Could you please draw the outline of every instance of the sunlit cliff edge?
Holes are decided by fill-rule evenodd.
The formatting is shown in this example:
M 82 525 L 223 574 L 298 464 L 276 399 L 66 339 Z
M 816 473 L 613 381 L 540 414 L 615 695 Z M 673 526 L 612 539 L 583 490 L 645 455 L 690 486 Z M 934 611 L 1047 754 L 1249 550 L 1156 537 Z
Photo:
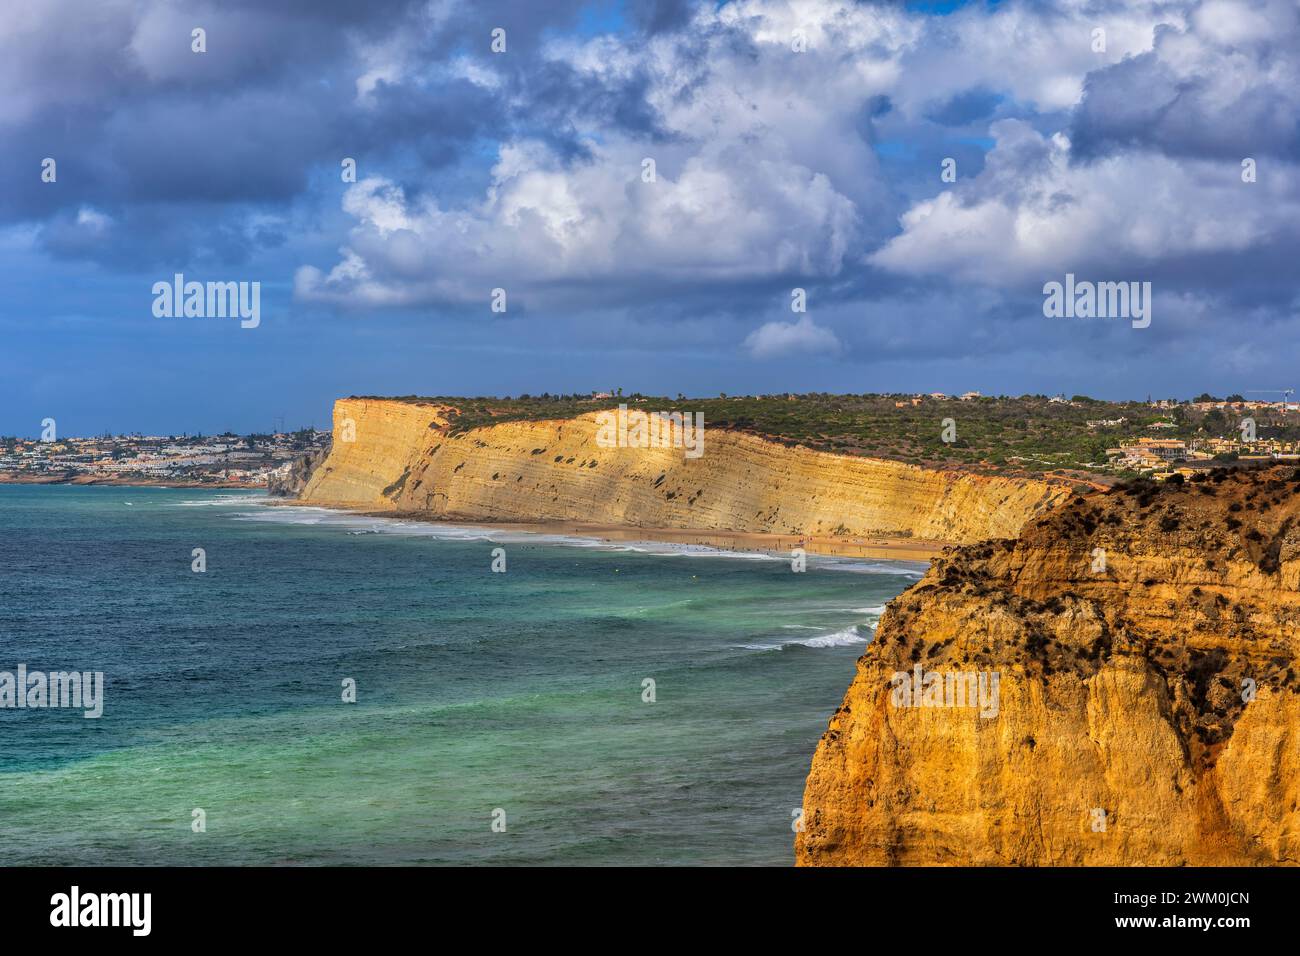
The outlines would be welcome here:
M 1159 486 L 1143 483 L 1066 503 L 1028 524 L 1018 538 L 957 548 L 938 560 L 923 580 L 891 603 L 813 757 L 794 849 L 800 865 L 1293 865 L 1300 857 L 1300 710 L 1296 657 L 1300 618 L 1300 481 L 1292 467 Z M 925 673 L 999 673 L 996 715 L 961 706 L 912 706 L 894 690 L 919 664 Z
M 447 406 L 381 399 L 341 399 L 334 406 L 334 443 L 326 459 L 299 473 L 289 491 L 308 504 L 408 513 L 451 520 L 608 523 L 643 528 L 666 528 L 805 535 L 881 535 L 964 542 L 1014 534 L 1026 520 L 1068 496 L 1066 488 L 1041 481 L 926 469 L 898 462 L 834 454 L 779 444 L 747 433 L 705 427 L 704 454 L 692 460 L 679 448 L 600 447 L 596 413 L 560 420 L 506 422 L 454 434 Z

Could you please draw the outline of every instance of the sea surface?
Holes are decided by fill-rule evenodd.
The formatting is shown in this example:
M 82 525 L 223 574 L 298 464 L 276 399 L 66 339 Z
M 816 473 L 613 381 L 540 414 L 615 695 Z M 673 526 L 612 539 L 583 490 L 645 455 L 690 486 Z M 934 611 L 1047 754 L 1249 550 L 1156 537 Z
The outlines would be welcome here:
M 792 573 L 789 558 L 451 527 L 268 504 L 261 494 L 148 488 L 0 485 L 0 671 L 102 671 L 106 682 L 101 719 L 70 709 L 0 709 L 0 864 L 791 864 L 793 820 L 815 745 L 844 693 L 884 605 L 921 575 L 923 564 L 811 558 L 807 573 Z M 504 549 L 506 572 L 490 570 L 497 547 Z M 192 571 L 196 547 L 205 551 L 206 572 Z M 348 679 L 355 681 L 356 703 L 342 701 Z

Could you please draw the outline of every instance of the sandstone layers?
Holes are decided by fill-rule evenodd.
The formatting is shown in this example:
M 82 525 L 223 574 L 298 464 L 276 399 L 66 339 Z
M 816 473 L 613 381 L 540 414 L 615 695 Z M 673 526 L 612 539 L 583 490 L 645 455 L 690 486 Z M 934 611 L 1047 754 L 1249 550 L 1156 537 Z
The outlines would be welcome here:
M 452 434 L 448 407 L 393 400 L 343 398 L 334 408 L 334 442 L 328 457 L 311 471 L 298 497 L 306 503 L 475 521 L 571 521 L 643 527 L 808 535 L 887 535 L 962 542 L 1015 534 L 1028 519 L 1069 495 L 1063 487 L 1040 482 L 924 469 L 897 462 L 824 453 L 775 443 L 749 434 L 706 427 L 703 456 L 689 460 L 680 448 L 600 447 L 596 414 L 562 420 L 509 422 Z
M 935 563 L 924 579 L 889 605 L 844 700 L 816 749 L 804 797 L 804 831 L 796 835 L 796 859 L 801 865 L 1129 865 L 1294 864 L 1300 856 L 1300 710 L 1296 661 L 1300 615 L 1300 474 L 1278 468 L 1163 486 L 1144 483 L 1068 502 L 1029 523 L 1018 537 L 954 549 Z M 902 707 L 890 684 L 920 664 L 926 673 L 1000 673 L 997 716 L 960 706 Z

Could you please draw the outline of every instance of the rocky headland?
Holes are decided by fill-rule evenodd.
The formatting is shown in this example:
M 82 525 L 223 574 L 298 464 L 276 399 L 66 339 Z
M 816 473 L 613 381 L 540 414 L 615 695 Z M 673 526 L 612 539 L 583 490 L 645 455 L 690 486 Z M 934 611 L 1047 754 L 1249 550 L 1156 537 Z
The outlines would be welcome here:
M 816 749 L 804 796 L 803 832 L 796 834 L 796 861 L 802 865 L 1293 865 L 1300 857 L 1300 691 L 1296 661 L 1300 609 L 1300 472 L 1276 468 L 1214 472 L 1191 481 L 1139 482 L 1069 501 L 1028 523 L 1018 536 L 953 549 L 934 563 L 925 578 L 890 604 L 843 700 Z

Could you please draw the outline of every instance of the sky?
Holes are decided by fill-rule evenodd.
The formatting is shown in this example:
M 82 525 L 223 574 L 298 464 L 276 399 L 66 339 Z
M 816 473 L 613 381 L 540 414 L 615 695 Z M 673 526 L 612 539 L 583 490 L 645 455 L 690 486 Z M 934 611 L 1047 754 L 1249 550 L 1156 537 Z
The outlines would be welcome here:
M 48 0 L 7 9 L 0 37 L 0 434 L 36 437 L 49 417 L 63 434 L 265 431 L 280 424 L 329 426 L 332 400 L 349 394 L 508 395 L 609 390 L 674 395 L 925 391 L 1175 397 L 1296 387 L 1300 309 L 1300 5 L 1294 0 L 1124 0 L 869 2 L 846 0 L 153 0 Z M 1044 285 L 1070 274 L 1085 282 L 1151 282 L 1151 322 L 1045 316 Z M 260 283 L 260 323 L 248 328 L 228 316 L 157 316 L 154 285 L 185 281 Z

